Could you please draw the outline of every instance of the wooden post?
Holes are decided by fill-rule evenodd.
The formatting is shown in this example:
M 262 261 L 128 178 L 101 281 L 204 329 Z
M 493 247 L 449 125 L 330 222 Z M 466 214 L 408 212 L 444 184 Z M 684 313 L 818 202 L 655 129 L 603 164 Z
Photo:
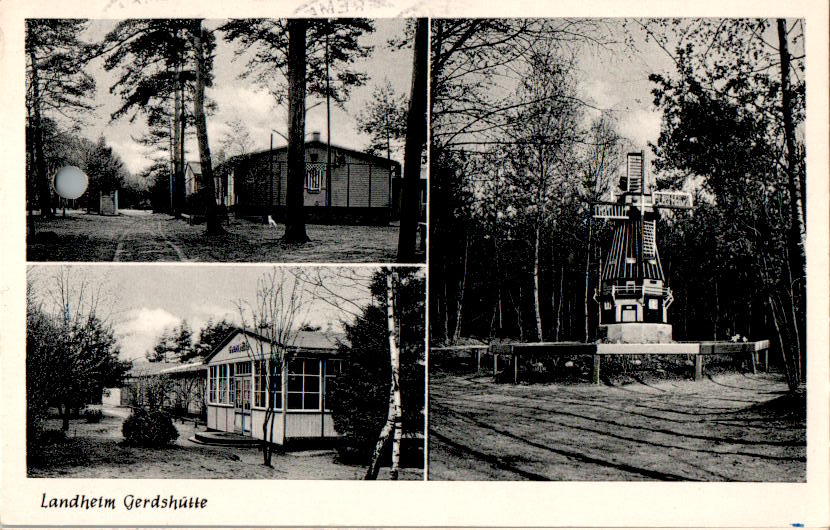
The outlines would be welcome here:
M 750 357 L 752 373 L 753 375 L 757 374 L 756 362 L 756 358 L 757 352 L 753 351 L 751 352 L 750 353 Z
M 694 380 L 697 381 L 701 380 L 703 377 L 703 356 L 699 354 L 695 355 L 695 367 L 694 365 L 695 371 Z
M 493 353 L 493 375 L 494 379 L 497 375 L 498 369 L 498 352 L 494 350 Z
M 768 353 L 769 349 L 765 349 L 764 351 L 763 349 L 764 359 L 764 369 L 765 373 L 769 373 Z
M 592 382 L 599 385 L 600 381 L 601 355 L 595 354 L 593 356 L 592 378 Z
M 481 350 L 480 348 L 475 350 L 476 352 L 476 371 L 477 375 L 480 371 L 481 367 Z

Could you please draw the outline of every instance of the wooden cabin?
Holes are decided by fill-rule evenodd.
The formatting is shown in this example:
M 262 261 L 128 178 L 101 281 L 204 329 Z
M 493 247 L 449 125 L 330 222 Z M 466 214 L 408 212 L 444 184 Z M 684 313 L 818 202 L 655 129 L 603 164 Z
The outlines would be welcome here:
M 270 356 L 271 347 L 281 348 L 263 336 L 237 328 L 205 358 L 207 381 L 207 428 L 213 430 L 236 433 L 263 439 L 263 423 L 268 409 L 275 414 L 272 429 L 274 443 L 283 444 L 290 439 L 320 439 L 337 437 L 328 403 L 330 382 L 340 374 L 341 361 L 338 357 L 337 343 L 341 336 L 333 332 L 299 331 L 293 344 L 286 348 L 283 362 L 277 365 Z M 273 392 L 268 391 L 271 381 Z
M 331 144 L 330 177 L 327 177 L 327 144 L 316 134 L 305 145 L 306 167 L 303 193 L 307 219 L 312 222 L 351 223 L 386 223 L 391 219 L 393 211 L 392 181 L 402 173 L 399 162 Z M 287 145 L 277 148 L 234 157 L 218 168 L 218 174 L 223 176 L 232 190 L 227 203 L 241 216 L 262 217 L 270 215 L 276 220 L 284 219 L 286 208 L 287 174 Z

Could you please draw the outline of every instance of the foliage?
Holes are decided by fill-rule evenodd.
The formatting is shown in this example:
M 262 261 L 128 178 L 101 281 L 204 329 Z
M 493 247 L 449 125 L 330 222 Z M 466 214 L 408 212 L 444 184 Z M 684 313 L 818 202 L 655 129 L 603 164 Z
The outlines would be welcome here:
M 406 121 L 408 100 L 405 95 L 396 93 L 390 81 L 386 77 L 383 84 L 377 84 L 372 94 L 372 98 L 356 117 L 359 130 L 371 136 L 371 143 L 366 152 L 379 156 L 391 155 L 391 152 L 399 152 L 406 135 Z
M 163 331 L 152 351 L 147 352 L 146 357 L 150 362 L 171 361 L 185 361 L 196 355 L 192 340 L 192 332 L 190 327 L 185 319 L 178 326 L 174 326 Z
M 337 18 L 333 19 L 309 19 L 306 43 L 306 81 L 307 91 L 310 96 L 324 98 L 326 94 L 326 41 L 328 36 L 329 67 L 330 73 L 329 95 L 334 102 L 342 105 L 348 98 L 351 89 L 365 84 L 367 76 L 355 68 L 354 63 L 369 56 L 373 48 L 359 43 L 361 36 L 374 31 L 373 21 L 366 19 Z M 238 44 L 237 56 L 253 53 L 248 60 L 246 75 L 271 92 L 279 106 L 288 101 L 288 56 L 289 24 L 286 19 L 234 19 L 222 25 L 218 30 L 224 33 L 224 40 Z
M 63 429 L 68 431 L 70 410 L 99 401 L 104 388 L 120 386 L 132 363 L 119 360 L 119 348 L 111 325 L 99 316 L 98 309 L 99 292 L 91 287 L 84 279 L 63 268 L 54 277 L 47 301 L 43 301 L 33 286 L 29 287 L 27 334 L 27 399 L 31 404 L 28 426 L 35 431 L 44 406 L 58 406 L 63 418 Z M 38 385 L 42 385 L 43 390 L 34 389 Z
M 172 444 L 178 438 L 179 434 L 169 414 L 163 410 L 157 409 L 148 411 L 142 408 L 134 408 L 131 414 L 124 422 L 122 426 L 122 433 L 127 444 L 140 447 L 161 448 Z
M 217 345 L 227 337 L 237 326 L 224 319 L 215 323 L 211 318 L 205 325 L 200 331 L 198 339 L 193 348 L 193 356 L 198 356 L 203 358 L 213 351 Z
M 85 409 L 83 412 L 83 417 L 87 423 L 98 423 L 102 420 L 103 416 L 103 412 L 99 409 Z
M 171 111 L 169 101 L 181 83 L 191 87 L 196 78 L 195 67 L 195 52 L 188 31 L 194 21 L 190 19 L 127 19 L 118 23 L 98 45 L 98 53 L 105 57 L 104 67 L 108 72 L 120 68 L 120 76 L 109 90 L 121 98 L 123 104 L 111 115 L 114 120 L 126 115 L 133 122 L 141 112 L 146 115 L 148 126 L 159 124 L 167 127 Z M 215 48 L 215 39 L 209 37 L 205 45 L 208 49 L 208 73 L 212 68 L 212 52 Z
M 738 332 L 743 335 L 762 332 L 765 338 L 777 337 L 791 388 L 796 388 L 803 375 L 805 334 L 803 232 L 805 184 L 803 178 L 804 150 L 793 131 L 804 119 L 803 55 L 788 51 L 801 45 L 799 20 L 790 24 L 779 20 L 779 48 L 772 47 L 766 39 L 772 31 L 769 20 L 738 19 L 696 23 L 684 29 L 674 57 L 678 71 L 672 77 L 653 75 L 655 105 L 664 112 L 655 166 L 671 182 L 693 183 L 701 187 L 695 212 L 667 224 L 666 238 L 676 257 L 670 265 L 684 311 L 684 328 L 692 327 L 696 335 L 722 338 Z M 781 79 L 796 79 L 785 95 Z M 790 70 L 782 71 L 782 56 L 790 65 Z M 781 30 L 788 24 L 791 31 L 786 37 Z M 698 328 L 706 322 L 711 333 Z M 787 95 L 789 106 L 782 105 Z M 694 273 L 704 268 L 707 274 Z
M 389 401 L 390 374 L 389 349 L 386 330 L 385 273 L 379 271 L 372 279 L 371 291 L 373 299 L 353 321 L 345 326 L 347 340 L 339 347 L 340 355 L 349 361 L 343 364 L 343 372 L 332 384 L 330 401 L 335 427 L 344 437 L 344 443 L 340 450 L 343 457 L 367 463 L 377 440 L 378 433 L 386 421 Z M 400 386 L 402 395 L 403 427 L 404 436 L 423 432 L 424 384 L 424 313 L 425 279 L 413 269 L 398 269 L 400 280 L 395 289 L 395 311 L 399 323 L 400 361 Z

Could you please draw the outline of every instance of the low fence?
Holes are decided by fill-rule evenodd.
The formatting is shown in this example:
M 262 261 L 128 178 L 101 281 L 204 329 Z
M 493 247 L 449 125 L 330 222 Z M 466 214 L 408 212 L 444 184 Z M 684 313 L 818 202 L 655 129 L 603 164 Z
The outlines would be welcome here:
M 757 364 L 762 364 L 765 372 L 769 369 L 768 353 L 770 345 L 768 340 L 761 341 L 736 343 L 713 341 L 686 343 L 642 344 L 558 342 L 520 343 L 509 343 L 486 345 L 468 345 L 430 348 L 430 359 L 435 354 L 439 357 L 466 357 L 467 362 L 474 363 L 477 372 L 482 371 L 482 357 L 486 355 L 492 358 L 492 368 L 494 378 L 500 373 L 500 362 L 507 357 L 507 365 L 512 371 L 512 379 L 515 384 L 519 382 L 519 358 L 528 357 L 540 358 L 551 357 L 586 355 L 592 356 L 591 381 L 597 385 L 600 381 L 602 360 L 603 356 L 616 355 L 678 355 L 694 357 L 694 377 L 696 381 L 702 379 L 704 374 L 704 357 L 711 355 L 745 355 L 751 362 L 752 373 L 757 373 Z

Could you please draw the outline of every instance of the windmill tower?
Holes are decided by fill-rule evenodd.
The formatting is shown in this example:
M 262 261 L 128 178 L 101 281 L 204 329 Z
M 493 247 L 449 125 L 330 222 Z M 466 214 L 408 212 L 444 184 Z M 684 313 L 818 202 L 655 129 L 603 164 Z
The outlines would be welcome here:
M 659 209 L 692 209 L 692 199 L 689 193 L 677 191 L 650 191 L 644 170 L 644 154 L 640 153 L 628 153 L 626 176 L 619 179 L 622 193 L 616 202 L 594 203 L 594 218 L 609 219 L 615 223 L 612 244 L 601 272 L 600 285 L 593 298 L 600 304 L 599 339 L 610 342 L 635 343 L 651 343 L 672 342 L 671 325 L 667 323 L 667 310 L 673 300 L 672 293 L 666 284 L 655 239 L 655 227 Z

